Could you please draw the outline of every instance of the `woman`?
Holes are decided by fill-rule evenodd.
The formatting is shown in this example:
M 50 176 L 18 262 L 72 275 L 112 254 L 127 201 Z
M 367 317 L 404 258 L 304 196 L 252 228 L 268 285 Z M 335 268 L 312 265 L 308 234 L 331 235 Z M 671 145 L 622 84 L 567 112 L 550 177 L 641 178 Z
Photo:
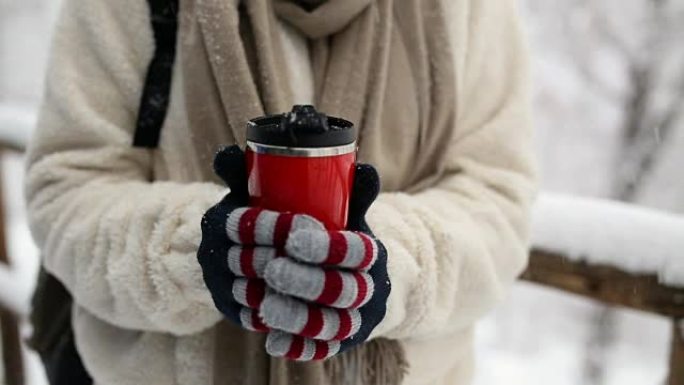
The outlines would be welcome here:
M 170 79 L 157 79 L 157 87 L 170 86 L 170 104 L 157 150 L 132 146 L 140 102 L 157 105 L 142 91 L 155 46 L 147 1 L 66 0 L 56 32 L 44 106 L 29 156 L 27 193 L 32 231 L 45 256 L 44 267 L 61 280 L 74 297 L 73 323 L 78 351 L 95 384 L 353 384 L 468 384 L 473 371 L 472 334 L 475 322 L 498 302 L 526 263 L 529 206 L 534 189 L 525 51 L 513 0 L 249 0 L 180 0 L 176 58 Z M 232 198 L 209 164 L 220 145 L 245 144 L 244 124 L 248 119 L 268 113 L 281 113 L 296 104 L 315 104 L 321 111 L 355 121 L 360 130 L 359 160 L 376 167 L 383 189 L 365 216 L 376 250 L 388 252 L 375 263 L 388 272 L 390 284 L 368 303 L 375 317 L 361 317 L 359 337 L 326 345 L 326 352 L 292 355 L 291 346 L 277 345 L 276 338 L 315 340 L 276 322 L 261 318 L 268 333 L 257 333 L 221 303 L 236 299 L 232 293 L 221 292 L 221 284 L 235 278 L 209 271 L 207 241 L 212 228 L 223 227 L 243 205 Z M 239 150 L 220 152 L 216 163 L 220 176 L 229 181 L 240 164 Z M 227 239 L 216 246 L 226 250 L 238 244 Z M 374 275 L 376 289 L 385 284 Z M 166 42 L 157 35 L 157 49 Z

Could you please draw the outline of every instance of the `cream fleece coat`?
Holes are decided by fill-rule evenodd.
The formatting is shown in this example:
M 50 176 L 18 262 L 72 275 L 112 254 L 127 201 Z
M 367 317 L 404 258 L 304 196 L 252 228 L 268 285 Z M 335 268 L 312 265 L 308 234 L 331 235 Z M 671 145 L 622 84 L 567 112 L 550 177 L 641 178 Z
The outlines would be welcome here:
M 154 47 L 146 0 L 66 0 L 55 34 L 44 106 L 28 158 L 27 195 L 32 233 L 45 255 L 45 267 L 64 282 L 75 298 L 74 323 L 78 349 L 97 385 L 182 384 L 212 385 L 213 354 L 215 325 L 222 318 L 205 287 L 196 257 L 202 214 L 226 193 L 225 187 L 197 180 L 206 167 L 184 153 L 192 144 L 185 120 L 181 73 L 176 65 L 169 113 L 157 151 L 131 147 L 142 84 Z M 528 240 L 528 210 L 534 191 L 526 55 L 513 0 L 443 0 L 450 15 L 457 91 L 457 139 L 451 149 L 449 175 L 429 189 L 414 194 L 384 191 L 369 212 L 369 223 L 389 251 L 388 269 L 393 285 L 386 317 L 372 335 L 401 339 L 411 366 L 405 384 L 468 384 L 472 373 L 472 332 L 475 322 L 497 303 L 526 264 Z M 281 27 L 298 103 L 313 100 L 313 81 L 294 68 L 310 68 L 306 41 L 283 23 Z

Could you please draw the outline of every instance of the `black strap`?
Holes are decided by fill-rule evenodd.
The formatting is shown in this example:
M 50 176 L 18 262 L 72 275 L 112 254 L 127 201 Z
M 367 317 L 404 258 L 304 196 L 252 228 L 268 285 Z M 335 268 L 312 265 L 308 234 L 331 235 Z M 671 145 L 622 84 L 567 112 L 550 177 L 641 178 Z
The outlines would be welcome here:
M 178 0 L 147 0 L 150 8 L 151 22 L 156 46 L 154 54 L 149 66 L 140 103 L 133 146 L 138 147 L 154 148 L 158 146 L 161 130 L 165 120 L 169 103 L 173 68 L 176 52 L 176 45 L 178 29 Z

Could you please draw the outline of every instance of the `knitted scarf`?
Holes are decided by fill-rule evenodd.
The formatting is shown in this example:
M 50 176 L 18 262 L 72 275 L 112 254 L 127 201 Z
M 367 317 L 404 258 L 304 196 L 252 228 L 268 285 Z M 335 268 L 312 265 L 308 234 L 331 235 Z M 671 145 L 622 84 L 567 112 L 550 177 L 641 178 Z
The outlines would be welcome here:
M 293 103 L 291 78 L 284 61 L 282 39 L 277 25 L 278 19 L 290 24 L 308 38 L 315 90 L 315 104 L 320 111 L 351 120 L 360 128 L 359 159 L 377 166 L 383 181 L 383 189 L 410 191 L 433 185 L 441 175 L 444 156 L 451 140 L 455 117 L 455 82 L 446 21 L 440 0 L 181 0 L 180 60 L 183 73 L 186 112 L 193 138 L 195 155 L 209 165 L 218 145 L 245 143 L 245 124 L 250 118 L 289 110 Z M 225 321 L 216 328 L 214 372 L 215 384 L 287 385 L 400 384 L 407 367 L 401 344 L 397 340 L 375 339 L 323 362 L 296 363 L 269 357 L 263 350 L 265 335 L 247 332 Z M 208 166 L 203 175 L 208 181 L 214 178 Z

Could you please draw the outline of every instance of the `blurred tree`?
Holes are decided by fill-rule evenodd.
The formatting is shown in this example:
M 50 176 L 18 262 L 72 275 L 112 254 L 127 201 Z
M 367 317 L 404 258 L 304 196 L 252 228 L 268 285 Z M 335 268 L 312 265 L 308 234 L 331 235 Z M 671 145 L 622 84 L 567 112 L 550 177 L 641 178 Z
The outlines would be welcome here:
M 536 54 L 544 56 L 557 55 L 570 63 L 583 90 L 574 97 L 596 100 L 602 106 L 595 111 L 579 109 L 575 111 L 577 118 L 591 124 L 602 124 L 596 117 L 612 108 L 617 114 L 614 133 L 614 143 L 602 142 L 604 152 L 611 152 L 611 171 L 604 191 L 597 193 L 603 196 L 630 202 L 641 203 L 642 191 L 649 188 L 649 183 L 664 156 L 679 156 L 679 164 L 684 163 L 684 154 L 666 154 L 665 150 L 677 133 L 684 134 L 683 114 L 684 100 L 684 0 L 637 0 L 626 2 L 622 0 L 565 0 L 550 2 L 539 0 L 528 0 L 527 5 L 534 24 L 541 23 L 544 34 L 536 38 L 549 40 L 537 45 L 554 51 Z M 607 383 L 605 368 L 616 327 L 615 311 L 610 308 L 601 308 L 592 316 L 594 327 L 587 341 L 583 376 L 586 384 L 601 385 Z M 659 178 L 681 179 L 680 175 L 669 174 Z M 574 178 L 567 180 L 569 190 L 578 181 Z M 547 122 L 560 118 L 552 112 Z M 559 82 L 552 78 L 543 78 L 542 82 Z M 586 147 L 597 146 L 584 138 Z M 670 202 L 668 208 L 678 207 L 677 203 Z M 595 127 L 595 133 L 603 128 Z M 586 113 L 590 118 L 579 116 Z M 584 170 L 588 175 L 593 170 Z M 679 196 L 684 196 L 682 189 Z
M 684 107 L 684 47 L 680 44 L 684 39 L 684 2 L 677 0 L 640 0 L 628 2 L 617 0 L 572 0 L 556 7 L 558 12 L 566 12 L 570 17 L 564 18 L 562 33 L 566 36 L 564 45 L 589 90 L 621 109 L 620 128 L 620 148 L 614 160 L 615 171 L 610 194 L 615 199 L 627 201 L 637 201 L 639 189 L 645 184 L 644 180 L 656 165 L 658 156 L 663 145 L 681 125 L 681 112 Z
M 642 16 L 648 27 L 643 29 L 643 35 L 635 46 L 627 41 L 634 38 L 627 33 L 620 34 L 616 27 L 611 27 L 608 17 L 598 21 L 599 30 L 624 56 L 628 83 L 627 93 L 623 103 L 624 112 L 621 153 L 616 160 L 617 170 L 613 193 L 616 199 L 632 202 L 638 200 L 639 189 L 645 184 L 645 179 L 653 170 L 663 146 L 681 124 L 681 112 L 684 107 L 684 67 L 682 63 L 681 43 L 684 30 L 682 2 L 677 0 L 646 0 L 644 6 L 646 11 Z M 676 68 L 667 68 L 676 63 Z

